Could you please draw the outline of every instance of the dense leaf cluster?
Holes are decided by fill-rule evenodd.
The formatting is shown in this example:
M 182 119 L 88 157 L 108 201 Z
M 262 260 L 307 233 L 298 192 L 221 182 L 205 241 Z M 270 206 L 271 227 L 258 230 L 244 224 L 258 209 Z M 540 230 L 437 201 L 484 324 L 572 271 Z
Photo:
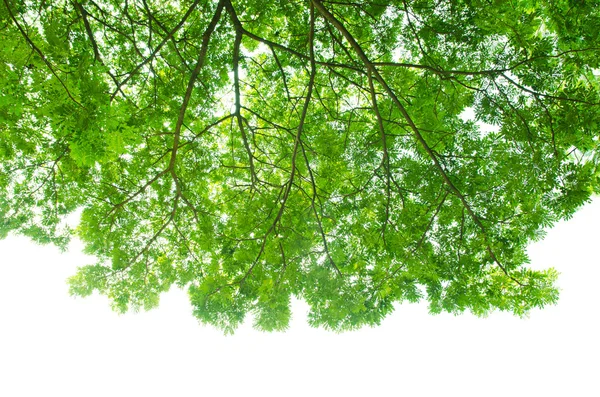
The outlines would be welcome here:
M 117 311 L 157 306 L 160 294 L 175 284 L 188 289 L 196 317 L 231 333 L 250 312 L 258 329 L 281 330 L 289 324 L 291 295 L 309 302 L 311 324 L 337 330 L 377 324 L 401 301 L 429 300 L 431 312 L 472 312 L 481 316 L 496 308 L 520 314 L 557 301 L 556 272 L 527 270 L 526 246 L 556 221 L 569 216 L 599 188 L 598 147 L 600 112 L 600 8 L 599 1 L 553 0 L 352 1 L 158 0 L 3 0 L 0 16 L 0 237 L 15 232 L 64 247 L 73 233 L 85 242 L 87 252 L 99 258 L 96 265 L 83 267 L 69 280 L 73 295 L 106 294 Z M 64 218 L 82 209 L 80 225 L 71 231 Z

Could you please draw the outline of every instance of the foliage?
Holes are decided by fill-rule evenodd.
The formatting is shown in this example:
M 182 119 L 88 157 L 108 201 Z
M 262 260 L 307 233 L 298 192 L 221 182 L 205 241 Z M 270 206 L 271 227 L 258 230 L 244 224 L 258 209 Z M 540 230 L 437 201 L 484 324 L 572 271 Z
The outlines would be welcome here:
M 0 237 L 12 232 L 64 247 L 74 233 L 99 262 L 82 268 L 70 280 L 71 294 L 85 296 L 97 291 L 108 296 L 117 311 L 153 307 L 173 284 L 188 290 L 197 318 L 231 333 L 250 312 L 259 330 L 282 330 L 288 325 L 292 295 L 308 301 L 310 324 L 340 331 L 378 323 L 400 302 L 428 299 L 432 313 L 469 311 L 482 316 L 495 309 L 521 314 L 557 301 L 556 272 L 527 270 L 526 246 L 557 220 L 567 218 L 599 188 L 600 2 L 579 0 L 330 1 L 184 0 L 169 2 L 150 0 L 3 0 L 0 16 Z M 73 231 L 65 223 L 66 216 L 82 209 L 80 225 Z

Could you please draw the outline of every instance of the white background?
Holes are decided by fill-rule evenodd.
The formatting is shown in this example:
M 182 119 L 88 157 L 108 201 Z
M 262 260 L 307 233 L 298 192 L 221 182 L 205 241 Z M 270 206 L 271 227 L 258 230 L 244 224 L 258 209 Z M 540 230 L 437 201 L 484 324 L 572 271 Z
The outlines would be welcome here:
M 472 316 L 429 315 L 426 304 L 402 304 L 380 327 L 340 334 L 309 328 L 305 321 L 306 305 L 301 302 L 295 302 L 293 323 L 286 333 L 263 334 L 252 329 L 249 321 L 233 336 L 224 337 L 219 331 L 201 325 L 194 319 L 185 292 L 174 289 L 162 298 L 160 308 L 154 311 L 120 316 L 110 311 L 106 298 L 98 296 L 82 299 L 69 298 L 65 280 L 78 266 L 92 263 L 94 259 L 81 255 L 81 246 L 74 242 L 69 253 L 60 255 L 55 248 L 35 246 L 23 238 L 10 237 L 0 242 L 0 396 L 12 397 L 29 396 L 85 397 L 90 396 L 475 396 L 600 396 L 600 258 L 600 199 L 577 212 L 573 219 L 556 225 L 543 240 L 529 248 L 533 268 L 555 267 L 560 273 L 561 300 L 557 306 L 534 311 L 528 319 L 519 319 L 504 313 L 495 313 L 483 320 Z

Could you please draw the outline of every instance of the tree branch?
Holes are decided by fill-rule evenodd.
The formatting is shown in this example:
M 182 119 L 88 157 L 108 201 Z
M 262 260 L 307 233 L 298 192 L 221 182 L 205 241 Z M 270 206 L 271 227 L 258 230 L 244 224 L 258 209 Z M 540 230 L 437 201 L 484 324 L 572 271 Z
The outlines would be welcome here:
M 60 78 L 52 65 L 39 48 L 32 41 L 14 15 L 7 0 L 3 0 L 9 14 L 11 18 L 26 41 L 39 56 L 46 65 L 51 72 L 57 79 L 63 87 L 69 98 L 81 108 L 86 109 L 78 100 L 76 100 L 73 96 L 66 85 L 61 78 Z
M 487 249 L 492 259 L 502 270 L 507 276 L 518 284 L 524 286 L 521 282 L 510 275 L 505 267 L 498 260 L 489 243 L 486 230 L 479 217 L 473 210 L 463 195 L 451 180 L 435 154 L 429 146 L 410 115 L 395 93 L 380 74 L 378 70 L 370 60 L 362 48 L 342 23 L 338 20 L 325 8 L 320 0 L 311 0 L 320 13 L 338 29 L 354 49 L 367 68 L 381 85 L 397 107 L 407 122 L 414 134 L 417 140 L 427 153 L 445 182 L 451 190 L 460 200 L 470 216 L 481 231 L 486 241 Z

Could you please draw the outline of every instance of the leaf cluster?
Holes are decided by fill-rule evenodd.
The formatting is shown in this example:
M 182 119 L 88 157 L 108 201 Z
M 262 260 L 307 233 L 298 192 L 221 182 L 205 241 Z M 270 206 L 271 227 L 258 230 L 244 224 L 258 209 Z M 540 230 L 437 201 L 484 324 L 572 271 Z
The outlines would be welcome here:
M 154 0 L 90 0 L 26 1 L 3 0 L 0 16 L 0 238 L 13 232 L 64 248 L 73 234 L 83 241 L 98 263 L 82 267 L 70 280 L 71 294 L 84 297 L 96 291 L 108 296 L 117 311 L 156 307 L 160 294 L 174 285 L 188 289 L 195 317 L 231 333 L 251 313 L 258 330 L 283 330 L 289 325 L 291 297 L 303 298 L 310 306 L 309 323 L 337 331 L 379 324 L 399 302 L 429 300 L 431 312 L 488 314 L 492 310 L 506 310 L 520 316 L 558 300 L 555 270 L 528 270 L 527 245 L 560 219 L 568 218 L 600 188 L 599 152 L 600 88 L 600 4 L 596 1 L 365 1 L 343 2 L 319 0 L 262 2 L 232 0 L 161 2 Z M 81 223 L 72 231 L 65 218 L 80 209 Z

